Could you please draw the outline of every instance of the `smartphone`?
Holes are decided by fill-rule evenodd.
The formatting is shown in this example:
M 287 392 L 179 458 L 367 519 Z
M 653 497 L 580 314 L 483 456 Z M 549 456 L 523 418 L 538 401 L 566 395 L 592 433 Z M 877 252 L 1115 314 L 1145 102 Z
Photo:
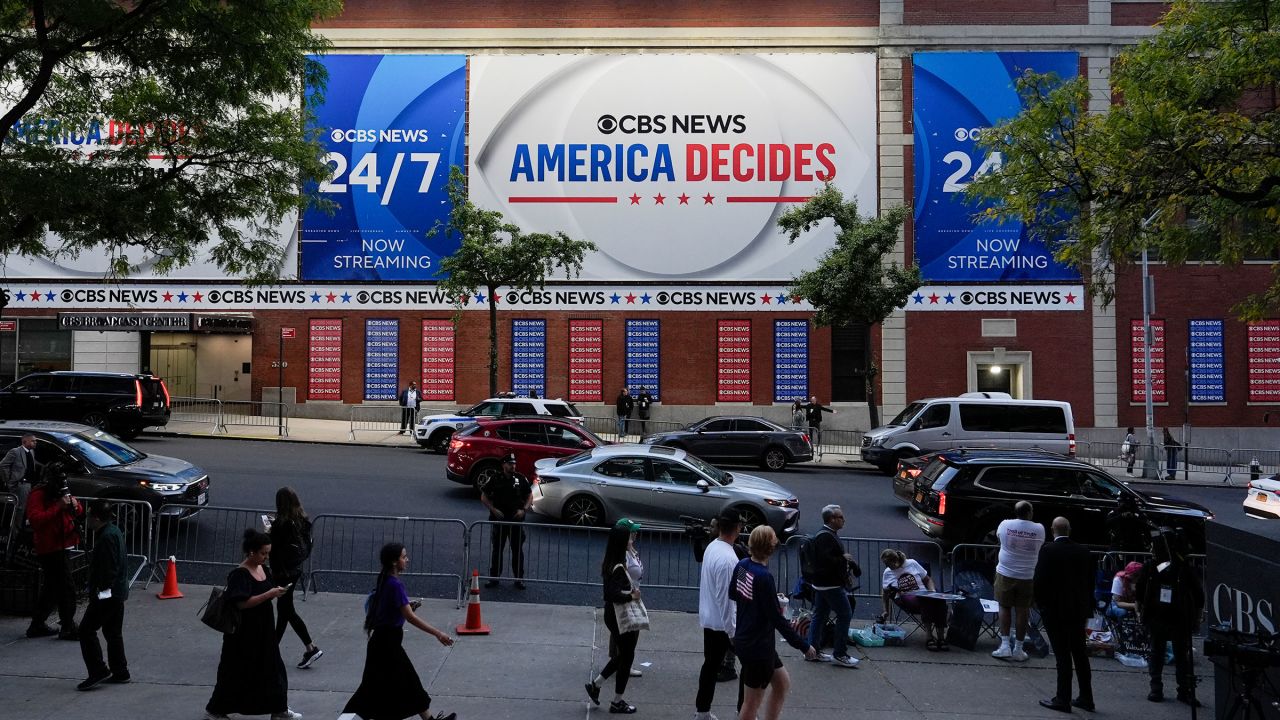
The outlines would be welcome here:
M 409 602 L 411 610 L 415 611 L 419 609 L 422 605 L 422 601 L 418 599 Z

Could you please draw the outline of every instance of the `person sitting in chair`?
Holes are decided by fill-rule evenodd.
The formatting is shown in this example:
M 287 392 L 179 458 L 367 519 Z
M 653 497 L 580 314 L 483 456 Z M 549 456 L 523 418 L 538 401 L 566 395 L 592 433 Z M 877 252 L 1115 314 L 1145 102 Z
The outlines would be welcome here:
M 926 569 L 914 559 L 909 559 L 901 550 L 885 549 L 880 557 L 885 567 L 882 576 L 882 592 L 883 612 L 876 620 L 881 623 L 887 622 L 891 612 L 890 601 L 907 612 L 920 618 L 921 625 L 926 635 L 926 648 L 933 651 L 950 649 L 946 641 L 947 606 L 944 599 L 921 597 L 914 593 L 936 590 L 933 580 Z

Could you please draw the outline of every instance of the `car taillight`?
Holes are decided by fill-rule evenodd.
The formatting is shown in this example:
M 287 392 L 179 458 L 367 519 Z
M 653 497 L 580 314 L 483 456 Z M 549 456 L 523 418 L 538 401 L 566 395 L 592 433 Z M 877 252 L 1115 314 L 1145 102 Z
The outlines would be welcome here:
M 165 399 L 165 403 L 166 407 L 171 407 L 171 397 L 166 384 L 163 380 L 159 380 L 162 391 Z
M 536 476 L 536 483 L 543 484 L 555 482 L 559 481 L 559 477 L 549 476 Z
M 140 380 L 135 379 L 135 404 L 139 407 L 143 407 L 143 392 L 141 382 Z
M 1076 454 L 1076 448 L 1077 448 L 1075 435 L 1073 433 L 1068 435 L 1068 455 L 1073 456 Z
M 450 449 L 455 451 L 459 450 L 467 444 L 465 442 L 459 439 L 452 439 L 449 445 Z
M 807 433 L 802 433 L 801 436 L 806 445 L 812 445 L 810 437 Z
M 938 515 L 945 515 L 946 509 L 946 491 L 939 492 L 938 509 Z
M 922 474 L 922 468 L 909 468 L 906 470 L 906 474 L 913 479 L 916 478 Z

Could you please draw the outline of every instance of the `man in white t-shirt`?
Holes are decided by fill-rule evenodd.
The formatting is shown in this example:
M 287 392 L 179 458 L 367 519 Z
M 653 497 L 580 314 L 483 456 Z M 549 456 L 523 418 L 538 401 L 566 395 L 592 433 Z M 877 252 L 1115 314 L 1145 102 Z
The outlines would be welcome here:
M 700 672 L 695 707 L 697 720 L 717 720 L 710 712 L 718 675 L 726 654 L 730 650 L 736 627 L 736 603 L 729 598 L 729 587 L 739 558 L 733 546 L 738 537 L 742 519 L 735 513 L 726 511 L 716 519 L 718 537 L 706 546 L 702 562 L 699 591 L 699 618 L 703 631 L 704 660 Z
M 1001 522 L 997 530 L 1000 547 L 994 587 L 999 609 L 1000 646 L 991 654 L 994 658 L 1010 659 L 1020 662 L 1029 659 L 1023 647 L 1029 623 L 1029 614 L 1033 599 L 1033 580 L 1040 549 L 1046 538 L 1044 526 L 1032 520 L 1033 508 L 1028 501 L 1020 501 L 1014 506 L 1015 518 Z M 1011 624 L 1016 628 L 1016 641 L 1010 634 Z

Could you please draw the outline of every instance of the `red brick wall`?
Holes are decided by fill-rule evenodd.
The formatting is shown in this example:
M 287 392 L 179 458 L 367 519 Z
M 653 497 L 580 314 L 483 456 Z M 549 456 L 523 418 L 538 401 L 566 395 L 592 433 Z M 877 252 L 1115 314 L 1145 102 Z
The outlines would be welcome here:
M 603 402 L 609 402 L 625 384 L 625 320 L 629 318 L 661 318 L 661 400 L 670 404 L 712 405 L 716 399 L 716 320 L 749 318 L 752 323 L 752 403 L 773 404 L 773 319 L 808 318 L 808 313 L 652 312 L 587 314 L 579 313 L 502 312 L 498 315 L 499 392 L 511 389 L 511 319 L 544 317 L 547 321 L 546 373 L 548 397 L 568 397 L 568 320 L 597 317 L 604 320 Z M 337 313 L 302 313 L 294 311 L 256 311 L 253 358 L 254 369 L 252 393 L 260 399 L 263 386 L 275 387 L 278 379 L 270 364 L 277 359 L 279 331 L 282 326 L 298 327 L 298 338 L 285 342 L 285 387 L 297 387 L 300 402 L 306 399 L 308 360 L 307 326 L 309 318 L 343 318 L 343 369 L 342 399 L 346 404 L 363 402 L 364 350 L 364 321 L 368 318 L 399 317 L 400 385 L 419 377 L 421 365 L 421 319 L 450 317 L 448 313 L 393 313 L 369 311 Z M 455 389 L 457 403 L 471 403 L 488 397 L 488 314 L 467 311 L 455 333 Z M 830 331 L 824 328 L 810 331 L 810 390 L 822 398 L 830 398 Z
M 1113 3 L 1111 9 L 1111 21 L 1114 26 L 1152 26 L 1158 24 L 1170 7 L 1170 3 L 1156 2 L 1144 2 L 1142 3 Z
M 1154 407 L 1155 426 L 1180 426 L 1186 419 L 1186 349 L 1188 341 L 1188 319 L 1223 319 L 1226 405 L 1191 405 L 1189 422 L 1198 427 L 1263 425 L 1263 413 L 1280 411 L 1280 406 L 1268 405 L 1248 406 L 1248 375 L 1246 325 L 1234 315 L 1232 308 L 1249 294 L 1261 292 L 1273 279 L 1268 265 L 1168 267 L 1154 264 L 1151 272 L 1155 280 L 1156 311 L 1152 318 L 1165 320 L 1165 345 L 1167 404 Z M 1139 427 L 1145 424 L 1145 405 L 1131 402 L 1133 381 L 1131 323 L 1142 318 L 1141 268 L 1126 268 L 1117 278 L 1116 287 L 1119 425 Z
M 1029 25 L 1084 24 L 1088 22 L 1087 0 L 904 0 L 904 24 L 909 25 Z
M 872 27 L 879 23 L 879 0 L 707 0 L 696 2 L 657 2 L 642 0 L 540 0 L 536 2 L 504 0 L 347 0 L 341 16 L 316 27 L 459 28 L 622 28 L 647 27 L 805 27 L 811 26 Z
M 926 397 L 953 396 L 967 391 L 967 352 L 989 352 L 995 347 L 1004 347 L 1008 352 L 1032 352 L 1032 398 L 1065 401 L 1072 403 L 1075 425 L 1088 428 L 1094 421 L 1091 316 L 1086 310 L 1079 312 L 1010 312 L 998 313 L 976 312 L 907 312 L 907 377 L 908 401 Z M 1017 337 L 981 337 L 982 318 L 1017 318 Z

